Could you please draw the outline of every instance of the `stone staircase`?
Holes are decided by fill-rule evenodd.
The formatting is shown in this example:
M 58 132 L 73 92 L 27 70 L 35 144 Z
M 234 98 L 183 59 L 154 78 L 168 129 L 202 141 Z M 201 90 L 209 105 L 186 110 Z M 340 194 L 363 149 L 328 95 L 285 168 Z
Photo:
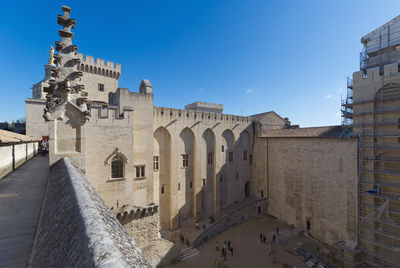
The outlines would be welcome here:
M 181 262 L 194 256 L 198 254 L 198 250 L 196 248 L 188 247 L 189 248 L 185 248 L 181 250 L 180 250 L 177 256 L 178 261 Z

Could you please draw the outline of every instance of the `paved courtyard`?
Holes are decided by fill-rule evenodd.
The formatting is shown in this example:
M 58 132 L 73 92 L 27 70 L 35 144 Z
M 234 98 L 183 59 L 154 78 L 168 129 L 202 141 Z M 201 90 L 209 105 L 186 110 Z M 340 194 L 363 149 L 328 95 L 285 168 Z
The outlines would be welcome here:
M 261 267 L 278 267 L 283 268 L 285 264 L 289 267 L 306 267 L 302 260 L 297 256 L 289 251 L 306 240 L 304 237 L 300 238 L 295 232 L 286 225 L 268 216 L 264 216 L 232 227 L 218 235 L 201 246 L 198 254 L 171 267 L 185 267 L 196 268 L 217 267 L 213 265 L 216 258 L 222 261 L 221 255 L 221 251 L 216 251 L 216 244 L 218 240 L 221 249 L 225 240 L 230 240 L 234 251 L 233 257 L 229 251 L 225 262 L 224 260 L 225 267 L 234 268 L 252 267 L 256 268 Z M 276 233 L 276 227 L 279 227 L 279 236 L 277 242 L 272 242 L 272 235 Z M 266 235 L 267 239 L 266 244 L 258 242 L 260 233 Z
M 0 180 L 0 267 L 25 267 L 29 259 L 33 244 L 33 240 L 38 222 L 43 196 L 45 192 L 49 169 L 48 162 L 48 158 L 37 156 L 27 162 Z

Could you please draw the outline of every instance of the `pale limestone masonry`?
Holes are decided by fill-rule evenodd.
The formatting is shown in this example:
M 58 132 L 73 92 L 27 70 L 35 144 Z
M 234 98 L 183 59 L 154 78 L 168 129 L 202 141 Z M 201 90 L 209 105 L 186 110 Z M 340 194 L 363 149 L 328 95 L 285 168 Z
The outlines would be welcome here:
M 357 252 L 358 235 L 357 200 L 357 138 L 339 138 L 341 127 L 323 127 L 316 128 L 273 130 L 267 131 L 257 138 L 254 154 L 255 159 L 253 179 L 256 186 L 255 193 L 260 197 L 267 197 L 268 213 L 300 230 L 306 231 L 319 240 L 347 251 L 354 256 Z M 357 263 L 350 259 L 346 259 L 351 266 Z
M 0 130 L 0 179 L 11 172 L 15 169 L 33 157 L 38 154 L 38 147 L 39 149 L 38 139 L 31 137 L 4 130 Z
M 133 240 L 126 232 L 82 173 L 72 166 L 67 158 L 63 158 L 52 166 L 44 199 L 29 267 L 133 267 L 142 268 L 151 266 Z
M 133 207 L 147 207 L 158 206 L 159 214 L 131 223 L 131 235 L 138 239 L 145 250 L 145 237 L 158 237 L 158 228 L 164 231 L 173 231 L 188 223 L 220 213 L 230 206 L 255 197 L 267 200 L 268 212 L 300 229 L 308 230 L 317 238 L 332 245 L 344 245 L 351 254 L 356 254 L 358 242 L 357 193 L 357 143 L 355 138 L 337 140 L 342 130 L 336 127 L 320 128 L 316 131 L 292 126 L 288 118 L 283 118 L 273 111 L 249 116 L 223 114 L 223 105 L 204 102 L 195 102 L 182 109 L 153 106 L 157 90 L 146 78 L 142 80 L 136 92 L 118 86 L 118 80 L 121 74 L 121 65 L 87 56 L 77 53 L 77 46 L 73 45 L 71 27 L 76 22 L 69 17 L 70 8 L 63 8 L 64 16 L 60 16 L 60 23 L 64 28 L 60 33 L 62 41 L 55 43 L 58 53 L 55 64 L 46 65 L 46 77 L 38 87 L 48 93 L 45 97 L 37 88 L 33 99 L 26 99 L 27 134 L 35 137 L 50 136 L 50 163 L 67 156 L 73 165 L 83 172 L 115 216 L 130 214 Z M 161 257 L 161 250 L 151 260 L 153 264 Z M 394 64 L 384 71 L 394 75 Z M 368 79 L 375 79 L 376 74 L 369 70 Z M 45 115 L 48 122 L 41 118 L 47 100 Z M 147 230 L 138 236 L 136 228 Z M 158 246 L 150 246 L 147 256 Z
M 142 251 L 146 259 L 150 262 L 153 267 L 156 267 L 161 261 L 166 254 L 170 251 L 173 246 L 173 243 L 161 238 L 159 231 L 160 230 L 159 217 L 158 213 L 153 215 L 135 220 L 130 221 L 123 225 L 129 235 L 129 236 L 133 238 L 137 245 Z

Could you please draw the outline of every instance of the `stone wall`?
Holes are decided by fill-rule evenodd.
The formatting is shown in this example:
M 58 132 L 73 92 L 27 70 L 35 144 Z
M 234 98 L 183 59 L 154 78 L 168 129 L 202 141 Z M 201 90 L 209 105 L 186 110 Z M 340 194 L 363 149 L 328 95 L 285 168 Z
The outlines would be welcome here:
M 12 144 L 0 144 L 0 179 L 6 175 L 33 157 L 38 154 L 38 142 L 26 142 L 28 143 Z
M 141 251 L 132 240 L 82 173 L 72 166 L 67 158 L 62 158 L 52 166 L 40 217 L 29 267 L 151 267 L 149 263 L 143 256 Z
M 46 105 L 46 99 L 25 99 L 26 107 L 26 135 L 37 138 L 42 139 L 43 136 L 49 136 L 49 125 L 45 121 L 43 117 L 43 111 Z
M 189 222 L 194 222 L 196 218 L 205 219 L 209 216 L 214 214 L 235 203 L 245 199 L 245 188 L 246 182 L 251 188 L 252 174 L 251 158 L 252 160 L 253 128 L 252 119 L 248 117 L 201 111 L 176 109 L 163 107 L 154 107 L 153 115 L 154 143 L 153 155 L 159 157 L 159 169 L 154 172 L 154 200 L 159 206 L 161 226 L 163 230 L 173 230 Z M 187 165 L 182 164 L 184 155 L 188 158 Z
M 355 138 L 347 139 L 309 137 L 311 138 L 257 138 L 255 146 L 255 168 L 254 173 L 257 195 L 267 197 L 268 203 L 268 213 L 289 224 L 293 224 L 296 228 L 304 230 L 308 228 L 311 234 L 320 240 L 330 244 L 344 241 L 354 246 L 357 240 L 357 143 Z
M 147 260 L 151 263 L 153 267 L 156 267 L 173 246 L 173 243 L 167 240 L 161 238 L 159 231 L 160 229 L 159 219 L 159 215 L 157 212 L 156 214 L 146 217 L 139 219 L 133 220 L 123 225 L 130 237 L 134 239 L 138 246 L 142 251 Z

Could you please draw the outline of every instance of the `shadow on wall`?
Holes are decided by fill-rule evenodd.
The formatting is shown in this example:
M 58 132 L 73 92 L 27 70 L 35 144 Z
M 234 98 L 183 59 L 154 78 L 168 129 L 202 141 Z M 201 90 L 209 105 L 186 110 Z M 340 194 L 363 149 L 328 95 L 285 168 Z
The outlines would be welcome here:
M 225 130 L 221 136 L 217 137 L 211 129 L 206 129 L 202 134 L 200 143 L 203 148 L 196 148 L 196 138 L 191 129 L 185 128 L 181 131 L 178 140 L 179 151 L 173 151 L 176 155 L 172 156 L 171 144 L 171 136 L 167 129 L 163 127 L 158 128 L 154 133 L 154 150 L 155 164 L 154 180 L 159 182 L 159 201 L 160 223 L 162 230 L 170 230 L 179 228 L 187 223 L 194 223 L 196 219 L 202 220 L 227 207 L 251 196 L 252 192 L 252 161 L 250 135 L 248 131 L 252 131 L 251 124 L 248 130 L 243 131 L 236 141 L 232 130 Z M 171 185 L 171 157 L 178 160 L 176 185 Z M 171 200 L 176 200 L 178 209 L 176 214 L 172 216 Z M 194 174 L 196 168 L 193 163 L 198 163 L 200 167 L 199 174 L 200 178 L 195 181 Z M 216 172 L 216 157 L 221 158 L 221 168 Z M 216 148 L 216 139 L 220 139 L 221 148 Z M 202 159 L 195 159 L 198 150 Z M 196 195 L 194 189 L 198 189 Z

